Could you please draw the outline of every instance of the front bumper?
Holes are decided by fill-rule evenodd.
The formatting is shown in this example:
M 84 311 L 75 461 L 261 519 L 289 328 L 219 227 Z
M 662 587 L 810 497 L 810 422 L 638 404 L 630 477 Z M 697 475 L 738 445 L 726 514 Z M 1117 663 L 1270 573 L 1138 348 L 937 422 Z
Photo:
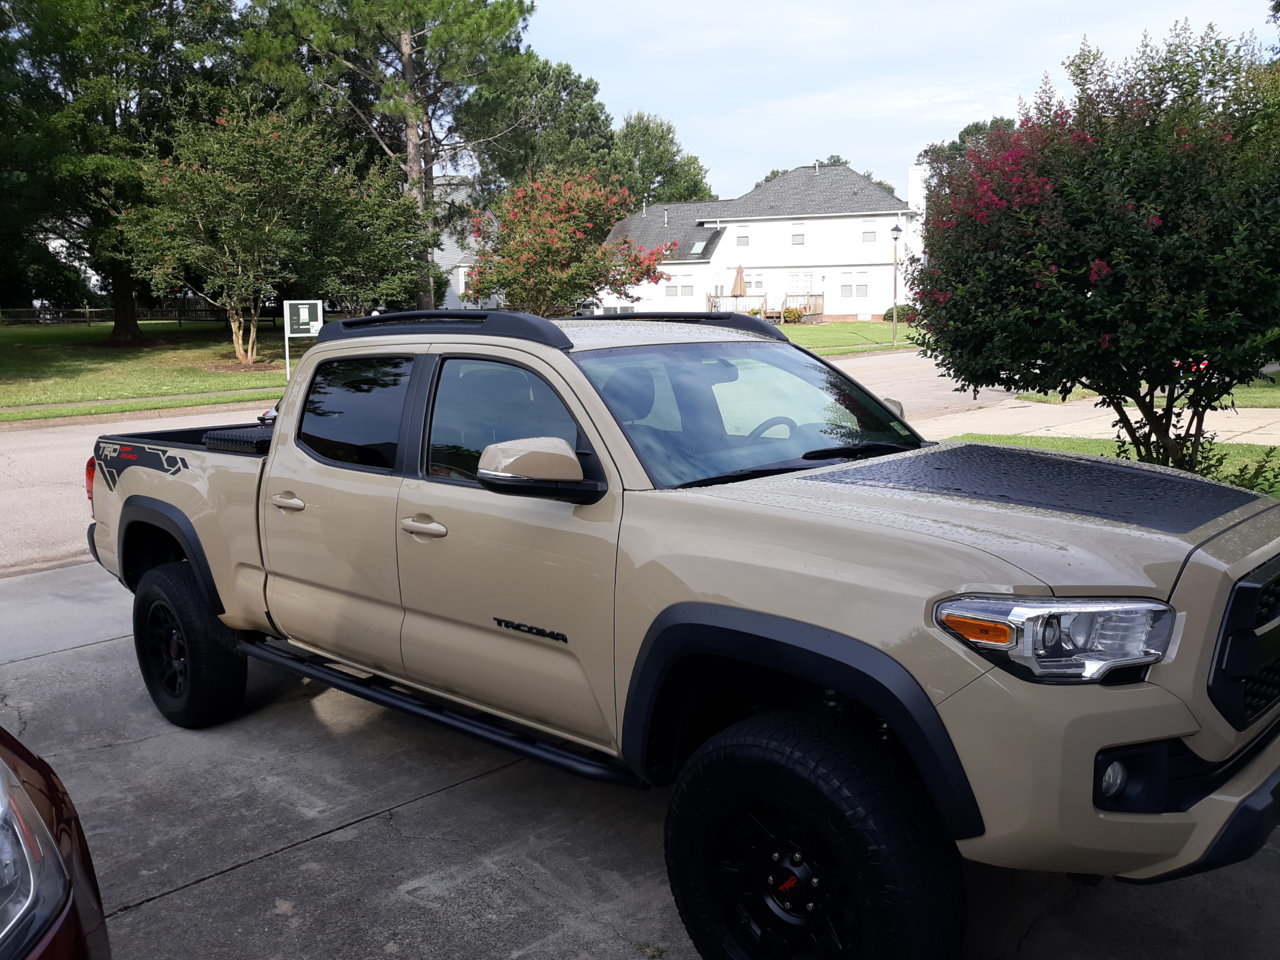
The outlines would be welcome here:
M 1243 860 L 1260 848 L 1280 818 L 1280 736 L 1262 735 L 1258 747 L 1222 766 L 1224 777 L 1208 778 L 1203 796 L 1192 796 L 1166 812 L 1132 812 L 1098 809 L 1094 793 L 1099 752 L 1115 747 L 1194 737 L 1200 727 L 1184 703 L 1165 689 L 1146 683 L 1123 686 L 1050 686 L 1026 683 L 994 669 L 940 705 L 940 711 L 967 771 L 987 829 L 984 835 L 958 842 L 961 853 L 969 859 L 1009 868 L 1106 875 L 1143 882 L 1174 878 Z

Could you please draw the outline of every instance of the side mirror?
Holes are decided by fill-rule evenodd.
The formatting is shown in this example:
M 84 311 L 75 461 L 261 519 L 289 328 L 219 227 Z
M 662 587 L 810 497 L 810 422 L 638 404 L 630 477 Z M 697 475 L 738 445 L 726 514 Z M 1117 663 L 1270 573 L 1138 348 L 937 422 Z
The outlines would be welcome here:
M 585 480 L 580 462 L 572 447 L 560 437 L 534 437 L 489 444 L 481 453 L 476 478 L 484 488 L 496 493 L 544 498 L 579 504 L 595 503 L 603 497 L 607 485 L 598 481 Z
M 904 418 L 904 408 L 902 402 L 893 398 L 881 397 L 881 402 L 894 413 L 898 418 Z

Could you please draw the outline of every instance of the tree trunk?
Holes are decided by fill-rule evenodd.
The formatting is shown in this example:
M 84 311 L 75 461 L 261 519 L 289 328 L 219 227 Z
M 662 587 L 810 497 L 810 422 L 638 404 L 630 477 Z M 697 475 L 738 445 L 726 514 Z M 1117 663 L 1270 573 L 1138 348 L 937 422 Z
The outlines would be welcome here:
M 402 76 L 405 86 L 404 114 L 406 126 L 406 169 L 408 191 L 413 197 L 420 213 L 425 217 L 429 208 L 427 192 L 432 186 L 430 172 L 432 168 L 429 144 L 424 145 L 419 124 L 416 65 L 413 58 L 413 33 L 407 29 L 400 32 L 399 45 Z M 424 243 L 419 252 L 422 282 L 418 295 L 418 309 L 435 309 L 435 294 L 431 266 L 431 250 L 429 244 Z M 430 222 L 434 229 L 434 217 Z
M 247 353 L 242 338 L 244 326 L 244 320 L 239 307 L 233 306 L 228 309 L 228 320 L 231 330 L 233 346 L 237 362 L 244 364 L 248 364 Z
M 132 270 L 129 263 L 123 260 L 113 259 L 110 263 L 108 274 L 110 281 L 114 320 L 112 329 L 108 338 L 110 342 L 117 344 L 137 344 L 143 340 L 137 318 Z

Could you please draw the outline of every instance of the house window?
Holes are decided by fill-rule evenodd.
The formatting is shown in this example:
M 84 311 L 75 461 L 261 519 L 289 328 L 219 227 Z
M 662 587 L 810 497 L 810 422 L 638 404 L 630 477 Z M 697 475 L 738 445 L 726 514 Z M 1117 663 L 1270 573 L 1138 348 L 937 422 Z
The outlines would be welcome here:
M 680 288 L 680 296 L 693 296 L 693 285 L 682 285 Z
M 855 288 L 856 297 L 864 298 L 868 296 L 868 286 L 864 284 L 858 284 Z
M 671 297 L 678 295 L 678 286 L 674 285 L 668 285 L 665 289 L 666 296 Z
M 792 245 L 804 245 L 805 241 L 805 234 L 792 234 L 791 241 Z
M 862 234 L 862 242 L 876 242 L 876 231 L 864 231 Z
M 624 314 L 631 313 L 635 313 L 635 306 L 623 306 L 618 308 L 618 312 Z
M 749 246 L 749 236 L 745 234 L 739 234 L 736 239 L 737 246 L 742 247 Z
M 701 240 L 696 242 L 695 242 L 690 251 L 691 256 L 697 256 L 701 254 L 705 248 L 707 242 Z
M 844 298 L 853 297 L 853 285 L 849 284 L 842 284 L 840 287 L 840 296 Z
M 762 280 L 756 280 L 754 284 L 756 289 L 762 289 L 764 284 Z

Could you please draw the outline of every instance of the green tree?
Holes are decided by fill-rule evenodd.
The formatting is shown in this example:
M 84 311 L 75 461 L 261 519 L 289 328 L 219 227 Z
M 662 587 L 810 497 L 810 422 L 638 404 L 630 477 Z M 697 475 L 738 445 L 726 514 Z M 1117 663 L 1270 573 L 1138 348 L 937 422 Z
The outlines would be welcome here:
M 587 170 L 606 164 L 614 139 L 611 117 L 598 98 L 598 83 L 577 73 L 566 63 L 553 63 L 529 52 L 514 56 L 483 80 L 460 106 L 458 119 L 464 137 L 471 145 L 480 171 L 477 181 L 479 203 L 483 205 L 510 183 L 528 180 L 544 168 Z
M 470 290 L 463 298 L 476 302 L 497 295 L 509 306 L 546 316 L 571 314 L 579 303 L 606 291 L 630 300 L 640 299 L 628 293 L 629 288 L 644 282 L 656 283 L 666 277 L 658 267 L 670 246 L 645 251 L 626 240 L 611 245 L 605 242 L 612 226 L 630 211 L 632 201 L 627 191 L 614 182 L 602 183 L 589 173 L 574 174 L 548 170 L 531 182 L 512 187 L 497 199 L 490 216 L 478 214 L 473 218 L 473 234 L 479 245 L 470 277 Z
M 925 353 L 965 387 L 999 386 L 1021 391 L 1066 394 L 1077 385 L 1093 390 L 1116 415 L 1120 443 L 1144 461 L 1196 470 L 1204 452 L 1204 413 L 1229 404 L 1232 388 L 1253 379 L 1276 352 L 1280 291 L 1280 99 L 1275 68 L 1263 66 L 1256 47 L 1229 42 L 1211 31 L 1198 38 L 1183 24 L 1160 47 L 1147 42 L 1124 64 L 1111 64 L 1087 45 L 1067 64 L 1075 95 L 1064 105 L 1046 83 L 1013 130 L 1000 125 L 968 140 L 962 156 L 943 144 L 925 152 L 929 173 L 923 256 L 913 267 L 918 339 Z
M 143 274 L 159 294 L 185 286 L 228 314 L 236 357 L 243 365 L 255 362 L 258 318 L 266 301 L 276 298 L 286 284 L 305 282 L 314 296 L 366 304 L 375 299 L 397 299 L 413 293 L 420 275 L 415 255 L 424 230 L 414 201 L 403 193 L 398 171 L 387 165 L 359 176 L 335 153 L 333 133 L 321 125 L 269 112 L 253 100 L 206 123 L 185 121 L 176 126 L 171 156 L 154 157 L 141 164 L 146 200 L 123 214 L 119 228 Z
M 516 52 L 532 3 L 527 0 L 369 0 L 355 4 L 331 0 L 254 0 L 256 23 L 246 34 L 246 49 L 265 77 L 288 91 L 303 92 L 359 119 L 384 154 L 400 163 L 407 189 L 433 234 L 438 232 L 434 184 L 437 169 L 457 165 L 473 151 L 457 121 L 462 104 L 487 74 L 501 69 Z M 420 307 L 434 307 L 437 298 L 432 281 L 432 246 L 425 235 L 421 247 Z
M 833 153 L 827 157 L 825 161 L 821 161 L 823 165 L 849 165 L 850 161 L 838 154 Z
M 122 343 L 140 338 L 134 307 L 134 272 L 115 228 L 117 213 L 138 198 L 138 160 L 147 144 L 164 140 L 176 104 L 194 87 L 225 82 L 231 70 L 229 52 L 234 29 L 233 0 L 96 0 L 10 0 L 5 5 L 5 66 L 13 68 L 7 82 L 14 95 L 5 102 L 6 137 L 31 137 L 11 146 L 15 152 L 38 144 L 40 155 L 26 158 L 24 186 L 43 192 L 45 205 L 28 223 L 23 248 L 40 260 L 40 248 L 54 240 L 72 263 L 83 263 L 98 272 L 111 294 L 116 316 L 111 338 Z M 22 190 L 7 199 L 20 201 Z
M 890 195 L 896 197 L 896 189 L 893 184 L 885 180 L 878 178 L 871 170 L 865 170 L 861 174 L 873 183 L 873 184 L 886 192 Z
M 716 199 L 706 180 L 707 170 L 696 157 L 685 153 L 676 136 L 673 124 L 653 114 L 637 112 L 626 116 L 620 129 L 616 131 L 607 169 L 615 176 L 637 202 L 666 203 Z
M 774 168 L 760 180 L 754 184 L 753 189 L 757 189 L 766 183 L 778 178 L 789 172 L 789 170 Z

